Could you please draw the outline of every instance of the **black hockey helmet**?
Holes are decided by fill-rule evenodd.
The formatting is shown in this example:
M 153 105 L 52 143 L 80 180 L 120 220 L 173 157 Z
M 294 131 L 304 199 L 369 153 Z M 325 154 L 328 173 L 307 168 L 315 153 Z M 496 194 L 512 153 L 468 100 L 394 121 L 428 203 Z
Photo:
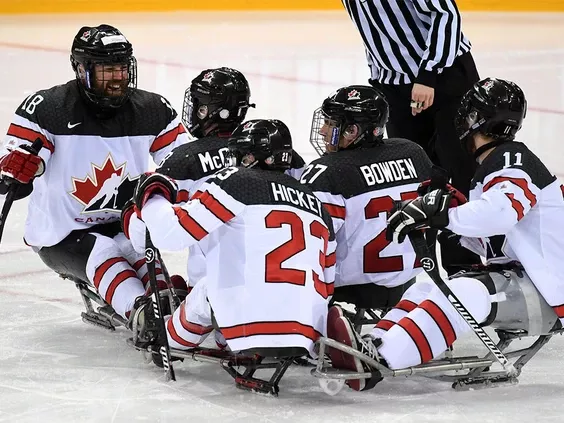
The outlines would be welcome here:
M 195 136 L 200 138 L 206 135 L 215 134 L 223 132 L 230 133 L 244 120 L 249 107 L 255 106 L 249 103 L 251 93 L 248 82 L 243 74 L 237 70 L 225 67 L 204 70 L 198 76 L 192 80 L 190 87 L 185 91 L 182 119 L 189 131 Z M 215 124 L 215 128 L 206 134 L 206 130 Z
M 350 85 L 339 89 L 324 100 L 322 106 L 314 112 L 310 136 L 310 142 L 319 155 L 338 150 L 341 137 L 351 125 L 356 125 L 358 129 L 357 137 L 347 148 L 360 145 L 361 143 L 378 141 L 382 139 L 389 114 L 389 106 L 383 95 L 372 86 Z
M 237 127 L 231 136 L 228 141 L 229 155 L 227 160 L 230 166 L 258 167 L 263 169 L 284 171 L 290 168 L 292 157 L 292 141 L 290 132 L 287 126 L 281 120 L 250 120 Z
M 133 53 L 132 45 L 119 30 L 109 25 L 102 24 L 95 27 L 82 27 L 74 38 L 71 50 L 71 63 L 81 90 L 87 99 L 98 108 L 104 110 L 115 109 L 121 106 L 129 97 L 133 88 L 137 86 L 137 65 Z
M 501 143 L 514 140 L 516 133 L 520 130 L 527 111 L 527 104 L 523 90 L 513 82 L 500 79 L 486 78 L 474 84 L 474 85 L 464 96 L 459 107 L 455 123 L 461 143 L 464 149 L 471 153 L 473 147 L 472 136 L 478 132 L 495 140 L 487 146 L 492 148 Z M 477 156 L 485 150 L 481 148 Z

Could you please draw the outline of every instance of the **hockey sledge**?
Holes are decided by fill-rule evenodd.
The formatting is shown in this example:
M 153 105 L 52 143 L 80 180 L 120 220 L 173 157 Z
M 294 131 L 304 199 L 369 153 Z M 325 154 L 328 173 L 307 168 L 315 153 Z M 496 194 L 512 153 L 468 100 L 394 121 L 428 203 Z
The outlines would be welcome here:
M 127 320 L 115 312 L 111 306 L 101 298 L 92 285 L 72 276 L 64 275 L 58 275 L 64 279 L 68 279 L 74 282 L 76 287 L 79 291 L 85 307 L 86 311 L 81 313 L 82 320 L 86 323 L 99 327 L 113 331 L 120 326 L 127 327 Z
M 496 330 L 499 340 L 497 346 L 507 358 L 512 359 L 513 367 L 517 370 L 517 374 L 502 370 L 491 370 L 496 363 L 487 353 L 484 357 L 472 356 L 448 357 L 431 361 L 424 364 L 403 369 L 392 370 L 349 346 L 328 338 L 320 338 L 318 342 L 320 358 L 316 367 L 311 372 L 313 376 L 320 379 L 320 385 L 329 395 L 334 395 L 343 387 L 345 379 L 368 379 L 374 376 L 379 372 L 384 379 L 391 377 L 421 375 L 444 381 L 452 382 L 452 387 L 456 390 L 465 390 L 492 387 L 502 385 L 518 384 L 518 377 L 526 363 L 556 334 L 564 334 L 564 329 L 560 328 L 538 336 L 532 344 L 528 347 L 508 352 L 508 348 L 512 342 L 530 336 L 524 331 L 516 331 Z M 369 372 L 360 373 L 344 370 L 335 369 L 329 366 L 326 357 L 327 348 L 334 348 L 355 356 L 375 370 L 375 373 Z M 335 381 L 331 388 L 327 389 L 330 380 Z M 457 373 L 450 375 L 445 373 L 453 370 Z
M 300 347 L 266 348 L 255 348 L 238 352 L 225 351 L 211 348 L 203 348 L 199 347 L 189 350 L 182 350 L 170 348 L 170 354 L 173 359 L 181 360 L 188 359 L 198 362 L 205 362 L 218 364 L 234 379 L 236 388 L 277 397 L 279 393 L 279 383 L 285 373 L 294 360 L 308 354 L 306 349 Z M 156 353 L 150 345 L 144 348 L 134 344 L 134 340 L 130 340 L 130 345 L 148 356 L 147 362 L 153 361 L 157 366 L 161 366 L 155 359 Z M 256 371 L 271 371 L 270 377 L 260 378 L 256 376 Z

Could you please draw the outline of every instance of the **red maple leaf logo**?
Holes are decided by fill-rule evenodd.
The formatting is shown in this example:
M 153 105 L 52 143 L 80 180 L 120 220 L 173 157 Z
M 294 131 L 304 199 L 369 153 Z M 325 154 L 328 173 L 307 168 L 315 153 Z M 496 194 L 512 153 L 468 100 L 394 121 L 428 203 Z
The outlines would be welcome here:
M 126 162 L 116 167 L 110 154 L 103 164 L 100 168 L 96 164 L 91 164 L 92 168 L 92 177 L 88 174 L 85 179 L 81 180 L 77 178 L 72 178 L 73 190 L 70 194 L 87 208 L 99 194 L 108 195 L 112 193 L 116 190 L 124 176 L 124 171 Z M 101 191 L 108 191 L 107 193 Z

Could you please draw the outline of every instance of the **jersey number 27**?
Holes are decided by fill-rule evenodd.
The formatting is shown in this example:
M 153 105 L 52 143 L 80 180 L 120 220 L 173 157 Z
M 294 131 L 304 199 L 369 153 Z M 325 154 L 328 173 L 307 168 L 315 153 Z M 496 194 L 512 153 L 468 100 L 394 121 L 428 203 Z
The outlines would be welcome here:
M 386 257 L 381 257 L 380 254 L 390 243 L 386 238 L 386 231 L 385 229 L 364 246 L 363 255 L 363 273 L 377 273 L 396 272 L 404 270 L 403 256 L 402 255 Z M 389 196 L 384 196 L 371 199 L 364 209 L 365 219 L 379 218 L 381 214 L 389 211 L 393 208 L 394 204 L 393 198 Z M 416 191 L 401 193 L 401 201 L 416 199 L 418 195 Z M 420 263 L 417 259 L 413 267 L 421 267 Z

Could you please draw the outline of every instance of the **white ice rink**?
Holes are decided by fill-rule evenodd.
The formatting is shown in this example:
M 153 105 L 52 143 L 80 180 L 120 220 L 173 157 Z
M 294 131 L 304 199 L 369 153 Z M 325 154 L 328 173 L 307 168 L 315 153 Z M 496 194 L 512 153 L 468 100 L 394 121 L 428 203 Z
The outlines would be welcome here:
M 230 376 L 216 365 L 188 362 L 176 365 L 178 382 L 164 383 L 161 370 L 143 363 L 140 354 L 125 346 L 126 331 L 110 333 L 81 322 L 82 301 L 73 285 L 56 277 L 21 241 L 27 205 L 25 200 L 13 205 L 0 248 L 0 422 L 9 422 L 300 422 L 381 423 L 404 422 L 560 422 L 564 413 L 564 339 L 558 335 L 525 367 L 518 386 L 468 392 L 454 392 L 449 384 L 419 378 L 384 381 L 373 390 L 362 394 L 344 390 L 336 397 L 326 396 L 305 368 L 292 367 L 282 380 L 280 398 L 269 398 L 237 390 Z M 266 117 L 283 119 L 292 131 L 296 149 L 308 159 L 315 158 L 308 141 L 312 112 L 330 92 L 342 85 L 367 82 L 368 73 L 359 36 L 344 12 L 295 14 L 187 14 L 91 15 L 0 17 L 0 132 L 6 132 L 13 112 L 27 94 L 73 79 L 68 53 L 74 35 L 81 25 L 113 24 L 121 29 L 133 44 L 139 63 L 139 88 L 160 92 L 180 111 L 186 85 L 201 69 L 226 65 L 246 73 L 257 108 L 250 111 L 248 118 Z M 512 15 L 464 14 L 464 30 L 474 44 L 474 54 L 482 77 L 494 76 L 517 81 L 525 91 L 529 102 L 529 113 L 519 137 L 533 149 L 558 176 L 564 174 L 564 15 Z M 484 352 L 478 341 L 468 337 L 456 344 L 460 353 Z M 170 269 L 184 274 L 185 254 L 165 255 Z

